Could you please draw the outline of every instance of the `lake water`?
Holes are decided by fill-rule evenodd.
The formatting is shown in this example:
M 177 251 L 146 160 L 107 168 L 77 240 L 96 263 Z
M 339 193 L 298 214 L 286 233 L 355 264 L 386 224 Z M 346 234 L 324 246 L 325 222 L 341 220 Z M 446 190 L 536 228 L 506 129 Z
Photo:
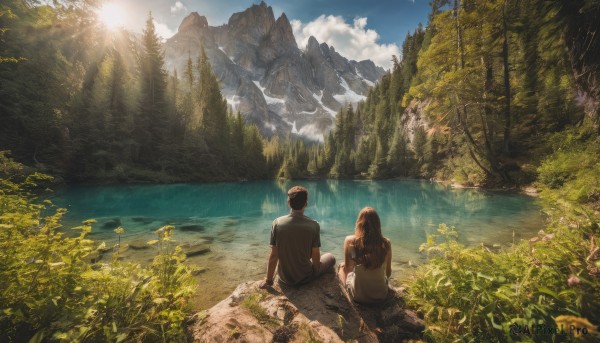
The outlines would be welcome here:
M 309 189 L 309 204 L 305 214 L 319 221 L 321 226 L 322 252 L 332 252 L 339 261 L 343 256 L 343 241 L 345 236 L 353 233 L 358 212 L 365 206 L 375 207 L 381 217 L 383 233 L 393 242 L 393 278 L 400 281 L 416 265 L 423 263 L 426 257 L 418 252 L 419 245 L 425 241 L 427 233 L 435 232 L 439 223 L 455 226 L 459 234 L 459 240 L 467 245 L 492 244 L 509 244 L 515 239 L 528 238 L 543 227 L 543 218 L 534 198 L 508 193 L 486 192 L 474 189 L 450 189 L 440 184 L 414 180 L 383 181 L 322 180 L 318 181 L 268 181 L 232 183 L 147 185 L 71 186 L 58 190 L 52 200 L 56 205 L 69 209 L 64 221 L 67 227 L 79 225 L 82 220 L 93 218 L 98 219 L 89 238 L 112 245 L 118 241 L 113 230 L 118 224 L 127 230 L 120 240 L 125 243 L 156 238 L 154 231 L 165 224 L 176 225 L 175 238 L 179 243 L 202 242 L 210 245 L 210 253 L 188 259 L 206 270 L 199 275 L 199 291 L 195 299 L 195 306 L 206 308 L 226 297 L 240 282 L 260 279 L 265 276 L 272 219 L 290 212 L 287 206 L 287 190 L 297 183 Z M 152 248 L 144 250 L 129 249 L 124 255 L 125 259 L 143 263 L 150 261 L 156 252 Z

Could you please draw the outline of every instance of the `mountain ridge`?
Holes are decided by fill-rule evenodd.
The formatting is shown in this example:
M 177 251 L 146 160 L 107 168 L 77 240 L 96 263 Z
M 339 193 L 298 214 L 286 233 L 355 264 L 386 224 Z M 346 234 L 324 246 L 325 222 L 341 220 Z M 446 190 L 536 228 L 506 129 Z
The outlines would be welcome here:
M 263 2 L 253 5 L 244 11 L 232 14 L 227 24 L 219 26 L 209 26 L 206 18 L 194 11 L 184 18 L 176 34 L 164 43 L 166 68 L 183 72 L 189 56 L 194 62 L 203 46 L 217 77 L 221 82 L 222 92 L 232 110 L 241 112 L 246 121 L 256 124 L 265 135 L 282 135 L 292 133 L 311 140 L 322 141 L 325 134 L 334 126 L 336 112 L 347 103 L 355 103 L 365 98 L 369 88 L 383 76 L 386 71 L 369 60 L 359 61 L 345 59 L 334 48 L 311 37 L 305 49 L 301 50 L 297 45 L 290 22 L 284 12 L 276 20 L 272 8 Z

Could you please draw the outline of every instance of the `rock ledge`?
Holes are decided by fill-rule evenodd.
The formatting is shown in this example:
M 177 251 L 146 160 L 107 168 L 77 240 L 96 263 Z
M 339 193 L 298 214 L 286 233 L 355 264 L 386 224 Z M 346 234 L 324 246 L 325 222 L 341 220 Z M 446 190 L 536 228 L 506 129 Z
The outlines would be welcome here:
M 404 303 L 399 290 L 392 290 L 384 303 L 376 305 L 360 305 L 349 300 L 336 275 L 332 273 L 323 276 L 310 284 L 299 287 L 289 287 L 276 284 L 273 288 L 266 290 L 258 289 L 260 281 L 241 283 L 231 295 L 207 311 L 196 316 L 196 322 L 190 326 L 189 332 L 194 342 L 304 342 L 308 341 L 335 342 L 357 341 L 362 342 L 400 342 L 405 340 L 420 339 L 425 324 L 412 312 L 403 308 Z

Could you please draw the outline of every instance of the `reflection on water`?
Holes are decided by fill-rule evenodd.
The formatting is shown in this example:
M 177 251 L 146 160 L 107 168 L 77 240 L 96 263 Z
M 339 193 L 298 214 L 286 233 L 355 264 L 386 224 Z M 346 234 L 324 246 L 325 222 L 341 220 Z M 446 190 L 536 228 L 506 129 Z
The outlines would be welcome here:
M 511 242 L 514 234 L 516 238 L 527 237 L 544 225 L 539 210 L 532 198 L 513 194 L 485 192 L 471 189 L 448 189 L 442 185 L 413 180 L 383 181 L 322 180 L 318 181 L 263 181 L 235 183 L 144 185 L 76 186 L 60 189 L 52 201 L 70 210 L 65 219 L 66 224 L 75 226 L 84 219 L 94 218 L 98 220 L 91 238 L 111 244 L 116 241 L 115 227 L 121 225 L 127 230 L 123 239 L 126 243 L 153 239 L 153 231 L 166 224 L 176 225 L 176 238 L 180 243 L 201 242 L 210 245 L 210 252 L 190 259 L 206 269 L 200 276 L 204 291 L 198 295 L 198 305 L 209 306 L 227 296 L 236 285 L 245 280 L 262 278 L 265 271 L 270 229 L 273 219 L 288 212 L 286 191 L 295 184 L 302 184 L 309 189 L 309 206 L 305 213 L 321 222 L 322 250 L 334 253 L 338 260 L 342 258 L 342 244 L 345 236 L 353 232 L 357 213 L 365 206 L 375 207 L 381 217 L 384 233 L 393 243 L 394 274 L 398 279 L 413 264 L 421 263 L 424 257 L 418 253 L 418 246 L 425 241 L 427 233 L 435 232 L 439 223 L 456 226 L 461 242 L 472 245 L 481 243 L 490 244 Z M 155 253 L 152 249 L 138 250 L 129 249 L 124 257 L 143 262 L 149 261 Z

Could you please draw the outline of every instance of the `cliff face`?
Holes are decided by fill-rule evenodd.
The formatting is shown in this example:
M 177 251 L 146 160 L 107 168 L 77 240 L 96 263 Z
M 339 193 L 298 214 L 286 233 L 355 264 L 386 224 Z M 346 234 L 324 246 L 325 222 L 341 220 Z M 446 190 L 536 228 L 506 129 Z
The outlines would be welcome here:
M 197 321 L 189 329 L 194 342 L 305 342 L 309 341 L 334 342 L 356 341 L 361 342 L 400 342 L 407 339 L 419 339 L 424 328 L 423 322 L 412 312 L 403 308 L 403 300 L 398 290 L 391 291 L 386 301 L 382 304 L 365 306 L 354 303 L 348 299 L 336 275 L 332 273 L 325 275 L 311 283 L 300 287 L 284 287 L 277 285 L 269 290 L 260 290 L 257 285 L 261 282 L 249 282 L 241 284 L 229 297 L 216 305 L 206 312 L 197 316 Z
M 176 69 L 182 75 L 189 55 L 195 63 L 203 45 L 214 71 L 222 84 L 222 91 L 232 109 L 241 112 L 247 121 L 255 123 L 266 134 L 285 134 L 291 132 L 315 140 L 323 140 L 323 134 L 333 127 L 336 112 L 346 103 L 355 103 L 365 98 L 369 86 L 380 79 L 385 71 L 368 60 L 358 62 L 347 60 L 326 44 L 319 44 L 313 36 L 303 51 L 297 46 L 289 20 L 285 14 L 275 19 L 272 9 L 263 2 L 242 12 L 233 14 L 227 24 L 217 27 L 208 26 L 206 18 L 194 12 L 187 16 L 181 24 L 177 33 L 165 43 L 165 57 L 168 70 Z

